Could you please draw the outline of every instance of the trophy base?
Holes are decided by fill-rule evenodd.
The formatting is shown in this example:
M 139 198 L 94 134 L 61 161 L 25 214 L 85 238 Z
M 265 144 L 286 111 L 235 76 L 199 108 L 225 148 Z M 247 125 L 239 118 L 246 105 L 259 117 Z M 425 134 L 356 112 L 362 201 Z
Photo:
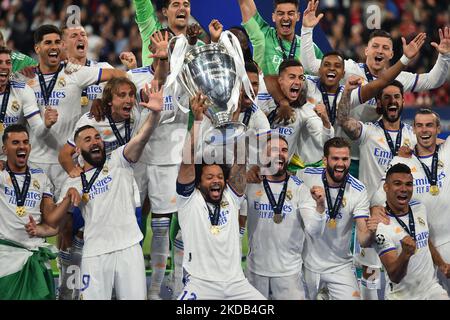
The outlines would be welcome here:
M 246 127 L 243 123 L 239 122 L 231 121 L 232 122 L 227 122 L 216 127 L 211 128 L 206 134 L 205 141 L 206 144 L 216 146 L 225 145 L 234 143 L 234 140 L 240 137 L 245 134 Z

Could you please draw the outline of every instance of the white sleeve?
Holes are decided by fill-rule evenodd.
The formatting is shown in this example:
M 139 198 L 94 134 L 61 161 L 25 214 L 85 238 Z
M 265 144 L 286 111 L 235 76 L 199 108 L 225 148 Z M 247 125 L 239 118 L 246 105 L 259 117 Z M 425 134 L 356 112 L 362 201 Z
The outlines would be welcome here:
M 43 191 L 43 195 L 53 198 L 54 196 L 54 187 L 47 175 L 45 175 L 45 178 Z
M 253 119 L 253 125 L 254 129 L 258 132 L 261 131 L 265 131 L 270 130 L 270 125 L 268 120 L 267 117 L 262 110 L 258 108 L 258 110 L 254 113 L 252 117 Z
M 325 213 L 320 214 L 316 209 L 316 203 L 312 197 L 310 193 L 309 189 L 303 182 L 299 189 L 298 187 L 299 211 L 300 215 L 303 221 L 305 227 L 305 231 L 312 236 L 317 236 L 321 235 L 325 227 L 326 217 Z
M 304 68 L 306 73 L 318 75 L 319 69 L 321 64 L 321 60 L 316 58 L 314 49 L 313 38 L 313 28 L 302 27 L 301 32 L 300 60 Z
M 111 165 L 125 168 L 129 168 L 132 167 L 133 163 L 126 158 L 124 154 L 124 151 L 127 144 L 121 146 L 115 150 L 113 152 L 112 150 L 110 161 L 109 161 Z
M 389 231 L 389 226 L 379 223 L 377 228 L 374 246 L 373 246 L 377 252 L 377 253 L 380 257 L 384 254 L 390 251 L 396 250 L 396 247 L 394 242 Z
M 357 203 L 352 213 L 354 219 L 359 218 L 367 218 L 370 216 L 369 203 L 366 187 L 361 192 L 358 199 Z
M 74 78 L 75 82 L 80 88 L 84 89 L 84 88 L 93 84 L 98 84 L 100 81 L 102 73 L 102 69 L 97 67 L 92 67 L 82 66 L 79 70 L 70 74 L 71 75 L 69 76 Z
M 28 123 L 31 129 L 35 134 L 39 138 L 43 139 L 49 133 L 50 129 L 45 127 L 44 121 L 41 115 L 39 107 L 37 105 L 35 96 L 33 90 L 27 84 L 24 89 L 21 93 L 22 94 L 21 98 L 23 103 L 23 112 L 24 116 Z
M 82 194 L 82 188 L 81 179 L 79 178 L 69 178 L 63 185 L 60 193 L 59 198 L 57 201 L 57 204 L 61 203 L 63 201 L 66 194 L 69 188 L 73 187 L 79 191 L 80 195 Z
M 350 109 L 352 109 L 362 104 L 360 92 L 361 90 L 361 86 L 359 86 L 359 87 L 351 91 L 350 102 Z
M 445 55 L 439 54 L 435 64 L 430 72 L 421 74 L 417 74 L 408 72 L 401 72 L 396 79 L 402 83 L 405 91 L 419 92 L 434 89 L 439 87 L 444 84 L 448 75 L 449 66 L 450 60 L 450 55 Z
M 359 137 L 355 141 L 360 145 L 364 144 L 369 136 L 370 136 L 370 129 L 371 127 L 367 124 L 361 122 L 361 121 L 359 122 L 361 125 L 361 132 Z
M 370 203 L 370 207 L 380 206 L 384 206 L 384 205 L 386 201 L 386 194 L 383 187 L 384 181 L 385 179 L 383 178 L 380 182 L 380 184 L 378 188 L 374 193 L 371 199 Z
M 245 199 L 245 193 L 241 195 L 237 194 L 231 186 L 227 183 L 226 188 L 227 189 L 231 197 L 234 201 L 236 205 L 236 208 L 239 209 L 241 205 L 241 204 Z
M 240 216 L 244 216 L 247 217 L 248 207 L 248 201 L 246 197 L 245 197 L 243 201 L 241 202 L 239 214 Z

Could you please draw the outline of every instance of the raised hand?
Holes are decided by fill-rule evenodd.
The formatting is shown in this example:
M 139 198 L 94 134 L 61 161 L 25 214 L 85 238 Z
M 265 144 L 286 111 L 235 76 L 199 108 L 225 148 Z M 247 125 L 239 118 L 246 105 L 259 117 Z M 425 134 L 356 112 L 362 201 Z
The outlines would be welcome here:
M 344 90 L 348 93 L 357 88 L 362 84 L 362 80 L 359 76 L 353 75 L 347 79 Z
M 67 196 L 70 200 L 70 203 L 77 208 L 81 201 L 81 197 L 79 191 L 76 189 L 72 187 L 70 188 L 69 188 L 66 194 L 66 198 Z
M 325 192 L 323 187 L 317 186 L 313 186 L 310 190 L 311 195 L 314 200 L 315 200 L 317 208 L 316 206 L 316 209 L 317 211 L 322 213 L 325 209 Z
M 247 171 L 246 175 L 247 183 L 260 183 L 262 182 L 262 178 L 260 174 L 260 169 L 257 165 L 253 166 Z
M 415 254 L 416 248 L 416 243 L 413 238 L 408 235 L 409 236 L 405 236 L 401 241 L 402 251 L 403 252 L 409 257 L 410 257 Z
M 381 206 L 375 206 L 370 208 L 370 214 L 371 218 L 375 220 L 377 224 L 380 223 L 382 223 L 386 225 L 390 224 L 390 220 L 387 215 L 386 212 L 385 208 Z
M 68 173 L 71 178 L 75 178 L 80 176 L 83 171 L 83 170 L 78 164 L 72 168 L 72 170 Z
M 425 42 L 426 37 L 426 33 L 420 33 L 408 44 L 406 44 L 406 41 L 404 37 L 402 37 L 403 49 L 403 53 L 407 58 L 411 59 L 415 57 Z
M 158 86 L 154 85 L 150 85 L 146 83 L 145 85 L 144 92 L 148 98 L 148 102 L 141 102 L 140 105 L 154 112 L 159 112 L 162 110 L 163 106 L 163 87 L 161 87 L 158 91 Z
M 206 102 L 207 97 L 201 94 L 202 93 L 198 93 L 193 97 L 192 97 L 190 101 L 191 109 L 194 115 L 194 120 L 197 121 L 202 121 L 204 112 L 207 109 Z
M 317 25 L 324 15 L 322 13 L 317 16 L 316 15 L 316 11 L 318 7 L 319 3 L 319 0 L 311 0 L 310 2 L 309 0 L 307 7 L 304 12 L 303 14 L 302 25 L 306 27 L 314 27 Z
M 35 73 L 36 67 L 34 66 L 27 66 L 20 70 L 19 72 L 26 77 L 31 79 L 35 77 Z
M 439 29 L 439 35 L 440 41 L 439 46 L 436 42 L 432 42 L 431 44 L 439 53 L 444 54 L 449 54 L 450 52 L 450 29 L 447 25 L 444 29 Z
M 322 103 L 318 103 L 313 109 L 315 112 L 321 119 L 324 126 L 325 127 L 329 129 L 331 126 L 331 124 L 329 120 L 328 113 L 326 109 L 326 106 Z
M 187 27 L 187 31 L 186 33 L 188 40 L 189 45 L 195 45 L 197 41 L 198 36 L 200 35 L 202 31 L 199 25 L 197 24 L 192 24 Z
M 151 37 L 151 41 L 154 46 L 156 52 L 148 56 L 151 58 L 168 59 L 168 52 L 169 32 L 167 32 L 167 31 L 163 33 L 162 32 L 158 30 L 158 31 L 154 32 Z
M 286 125 L 288 124 L 294 112 L 293 108 L 290 105 L 289 101 L 286 99 L 282 99 L 279 103 L 279 105 L 277 109 L 275 118 L 275 122 L 281 123 L 282 121 Z
M 209 26 L 209 30 L 212 42 L 218 42 L 218 41 L 223 30 L 223 25 L 216 19 L 214 19 L 210 22 Z
M 51 128 L 57 121 L 58 117 L 58 113 L 57 110 L 52 108 L 48 106 L 48 107 L 45 108 L 44 115 L 44 123 L 47 128 Z
M 135 55 L 131 52 L 122 52 L 121 54 L 120 52 L 119 58 L 124 66 L 129 70 L 137 68 L 137 61 Z

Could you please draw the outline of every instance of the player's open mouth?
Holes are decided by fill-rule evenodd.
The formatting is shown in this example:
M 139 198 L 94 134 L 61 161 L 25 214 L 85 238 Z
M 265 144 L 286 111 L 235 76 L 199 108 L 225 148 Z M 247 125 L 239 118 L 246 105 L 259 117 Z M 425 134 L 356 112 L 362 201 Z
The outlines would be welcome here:
M 85 44 L 83 42 L 79 42 L 76 47 L 77 51 L 81 51 L 84 52 L 85 48 Z
M 53 59 L 57 59 L 59 54 L 57 51 L 52 51 L 48 53 L 49 58 Z
M 379 63 L 381 63 L 384 59 L 384 57 L 380 55 L 376 55 L 378 56 L 375 56 L 375 61 Z
M 398 107 L 394 105 L 392 105 L 387 108 L 387 109 L 389 113 L 396 113 L 398 111 Z
M 217 184 L 210 187 L 210 194 L 212 198 L 218 198 L 220 197 L 221 189 L 220 185 Z
M 281 22 L 281 27 L 282 31 L 290 31 L 291 29 L 291 22 L 289 21 L 287 22 Z
M 8 71 L 0 71 L 0 78 L 2 78 L 6 79 L 8 77 L 9 73 Z
M 24 160 L 26 157 L 26 152 L 24 151 L 21 151 L 17 152 L 17 158 L 22 159 Z
M 101 153 L 101 149 L 97 146 L 94 146 L 96 147 L 91 148 L 90 152 L 93 154 L 99 154 Z
M 298 86 L 292 86 L 290 89 L 290 96 L 294 98 L 295 99 L 297 98 L 300 92 L 300 89 L 302 89 Z
M 123 107 L 123 111 L 128 114 L 131 113 L 132 107 L 131 105 L 126 105 Z
M 422 140 L 427 140 L 431 139 L 431 135 L 424 135 L 422 136 L 421 137 Z
M 182 12 L 184 13 L 180 13 L 176 15 L 176 19 L 185 20 L 186 18 L 186 13 Z
M 330 73 L 327 73 L 327 79 L 331 81 L 333 81 L 336 77 L 336 73 L 332 72 L 328 72 Z
M 400 204 L 403 204 L 407 202 L 408 200 L 408 196 L 406 195 L 399 195 L 398 197 L 397 195 L 397 199 Z
M 341 168 L 335 168 L 335 172 L 340 173 L 344 173 L 345 171 L 345 167 Z

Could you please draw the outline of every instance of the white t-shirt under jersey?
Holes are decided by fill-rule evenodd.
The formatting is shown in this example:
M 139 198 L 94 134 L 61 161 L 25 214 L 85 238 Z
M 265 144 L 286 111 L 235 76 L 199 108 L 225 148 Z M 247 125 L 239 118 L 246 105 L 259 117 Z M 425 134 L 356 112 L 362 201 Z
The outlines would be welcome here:
M 50 98 L 49 99 L 49 106 L 58 111 L 58 121 L 53 125 L 51 129 L 55 134 L 55 139 L 44 139 L 38 140 L 35 136 L 33 132 L 30 132 L 30 140 L 35 142 L 33 144 L 33 149 L 30 155 L 30 161 L 37 163 L 58 164 L 58 154 L 59 150 L 67 140 L 73 132 L 76 123 L 80 118 L 82 114 L 80 100 L 83 89 L 88 86 L 99 81 L 101 77 L 102 69 L 93 67 L 82 66 L 79 70 L 70 74 L 65 74 L 65 67 L 60 71 Z M 40 85 L 38 74 L 32 79 L 26 82 L 34 91 L 38 106 L 43 118 L 46 107 Z M 47 87 L 55 73 L 44 75 Z
M 384 175 L 393 156 L 385 137 L 384 131 L 377 122 L 372 123 L 361 123 L 362 127 L 361 134 L 357 141 L 359 145 L 360 151 L 359 178 L 364 184 L 366 187 L 370 199 L 378 188 L 381 179 Z M 405 144 L 409 145 L 410 147 L 416 145 L 416 137 L 411 126 L 405 123 L 402 130 L 402 137 L 400 145 L 401 146 Z M 397 130 L 393 131 L 387 130 L 395 147 L 395 144 L 398 132 Z
M 38 225 L 41 221 L 41 203 L 44 196 L 54 198 L 51 190 L 52 186 L 50 181 L 42 169 L 30 168 L 31 179 L 29 188 L 24 205 L 26 212 L 25 216 L 19 217 L 16 213 L 16 209 L 17 205 L 16 196 L 9 173 L 5 170 L 0 171 L 0 238 L 16 242 L 30 249 L 35 249 L 40 246 L 45 242 L 45 238 L 37 237 L 30 237 L 25 229 L 25 225 L 29 223 L 29 215 L 32 215 Z M 25 178 L 25 174 L 15 174 L 20 190 L 22 190 Z
M 429 229 L 426 208 L 419 202 L 411 200 L 410 205 L 414 218 L 416 237 L 416 251 L 409 261 L 405 277 L 397 284 L 390 281 L 387 273 L 385 296 L 388 300 L 421 300 L 427 297 L 427 291 L 437 283 L 437 280 L 428 241 L 429 237 Z M 389 215 L 390 224 L 386 225 L 381 223 L 378 224 L 375 248 L 380 257 L 389 251 L 396 250 L 398 255 L 402 252 L 401 240 L 408 234 L 401 226 L 393 216 Z M 398 216 L 409 228 L 409 215 Z
M 183 266 L 190 275 L 197 278 L 208 281 L 233 282 L 243 280 L 245 277 L 241 265 L 240 239 L 239 233 L 238 212 L 243 197 L 238 196 L 228 185 L 224 190 L 220 206 L 219 221 L 218 223 L 220 230 L 219 234 L 215 235 L 210 232 L 211 224 L 207 207 L 207 203 L 199 189 L 195 188 L 194 182 L 187 185 L 182 185 L 177 182 L 177 202 L 179 223 L 183 233 L 184 251 L 184 255 Z M 211 206 L 210 210 L 215 210 Z
M 89 195 L 89 200 L 87 203 L 81 202 L 79 207 L 85 222 L 83 257 L 90 257 L 108 253 L 119 250 L 125 249 L 139 243 L 143 238 L 136 219 L 135 212 L 136 206 L 133 170 L 132 166 L 125 157 L 123 153 L 126 145 L 114 150 L 111 154 L 111 158 L 105 162 L 105 165 L 90 190 Z M 74 187 L 82 194 L 82 186 L 81 177 L 69 178 L 62 189 L 61 195 L 65 195 L 67 191 L 70 187 Z M 88 182 L 96 170 L 94 168 L 86 172 L 86 178 Z
M 336 272 L 352 264 L 353 258 L 350 248 L 350 244 L 354 219 L 369 217 L 369 204 L 366 189 L 362 183 L 351 175 L 349 175 L 344 193 L 344 199 L 340 210 L 336 217 L 336 228 L 332 229 L 325 227 L 322 237 L 313 237 L 307 234 L 303 258 L 305 267 L 310 270 L 317 273 L 329 273 Z M 319 186 L 323 187 L 322 176 L 325 168 L 307 168 L 298 172 L 297 175 L 303 180 L 308 187 Z M 339 189 L 340 188 L 330 188 L 330 193 L 332 202 L 334 205 Z M 329 220 L 329 209 L 325 200 L 327 217 L 327 223 Z
M 269 277 L 277 277 L 293 275 L 301 271 L 303 262 L 302 258 L 304 238 L 307 232 L 313 233 L 315 237 L 319 237 L 325 226 L 325 215 L 316 212 L 316 204 L 311 196 L 309 188 L 296 176 L 290 176 L 288 183 L 285 200 L 282 211 L 283 221 L 277 225 L 273 220 L 274 212 L 266 194 L 263 183 L 255 184 L 248 184 L 246 193 L 248 209 L 247 214 L 249 245 L 249 253 L 247 259 L 247 269 L 256 274 Z M 269 181 L 269 185 L 277 202 L 285 180 L 278 182 Z

